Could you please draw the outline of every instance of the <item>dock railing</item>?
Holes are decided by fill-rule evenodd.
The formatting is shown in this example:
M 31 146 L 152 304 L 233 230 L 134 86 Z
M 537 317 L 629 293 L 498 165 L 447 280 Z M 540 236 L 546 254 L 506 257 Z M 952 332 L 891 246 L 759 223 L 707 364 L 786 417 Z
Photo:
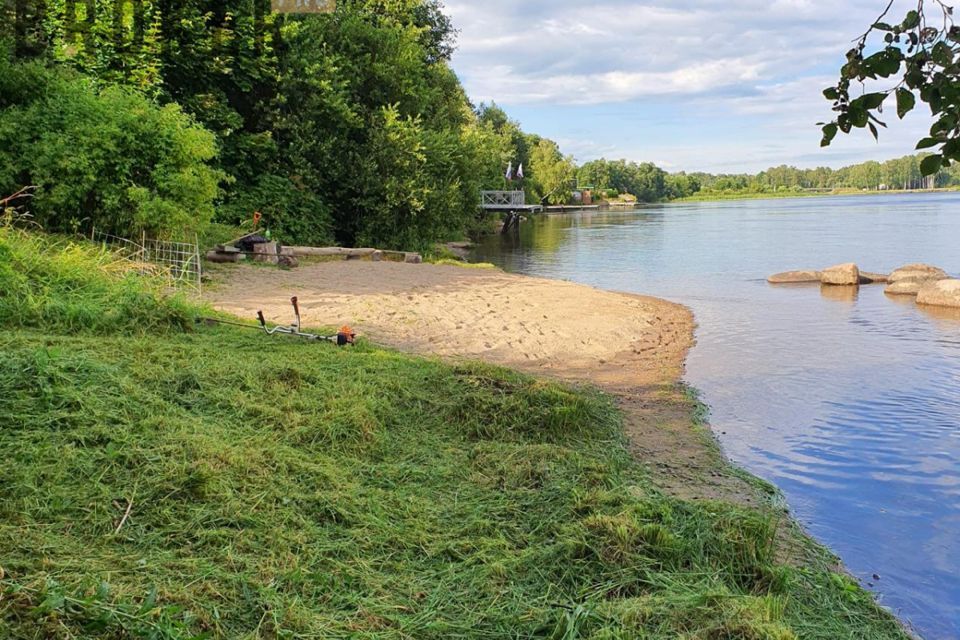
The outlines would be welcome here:
M 481 191 L 481 206 L 486 209 L 508 209 L 521 208 L 526 206 L 525 197 L 525 192 L 521 190 L 515 191 Z

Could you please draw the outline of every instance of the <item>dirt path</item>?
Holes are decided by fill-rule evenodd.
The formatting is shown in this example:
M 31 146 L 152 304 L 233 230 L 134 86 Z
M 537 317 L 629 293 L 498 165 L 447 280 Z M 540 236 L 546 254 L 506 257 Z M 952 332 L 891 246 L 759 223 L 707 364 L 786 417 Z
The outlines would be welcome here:
M 224 270 L 209 296 L 217 308 L 250 319 L 261 309 L 270 322 L 290 322 L 290 296 L 299 296 L 305 326 L 337 326 L 348 324 L 377 343 L 417 353 L 480 360 L 575 382 L 587 381 L 618 397 L 625 413 L 625 427 L 635 456 L 648 466 L 655 481 L 666 491 L 692 499 L 713 498 L 755 503 L 757 493 L 726 466 L 706 427 L 695 425 L 696 404 L 679 383 L 687 353 L 693 342 L 693 317 L 685 307 L 654 298 L 603 291 L 578 284 L 506 274 L 499 271 L 442 266 L 350 261 L 322 263 L 289 271 L 245 266 Z

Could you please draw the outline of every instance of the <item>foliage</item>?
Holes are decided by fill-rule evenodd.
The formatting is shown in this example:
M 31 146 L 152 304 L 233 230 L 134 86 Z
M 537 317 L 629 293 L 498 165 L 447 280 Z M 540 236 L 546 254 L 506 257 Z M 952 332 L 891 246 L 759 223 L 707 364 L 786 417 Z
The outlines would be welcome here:
M 184 330 L 192 325 L 191 309 L 181 300 L 164 296 L 161 281 L 135 273 L 134 266 L 102 247 L 25 233 L 6 226 L 0 226 L 0 327 L 6 330 L 22 327 L 30 327 L 56 333 L 140 333 Z
M 334 15 L 281 16 L 271 13 L 269 0 L 190 0 L 176 3 L 148 0 L 114 4 L 101 0 L 22 1 L 34 8 L 45 37 L 33 48 L 17 51 L 22 58 L 37 55 L 76 68 L 101 82 L 133 85 L 164 103 L 176 103 L 214 133 L 222 150 L 218 162 L 227 176 L 219 219 L 234 225 L 258 210 L 283 242 L 375 242 L 387 247 L 418 248 L 463 234 L 476 225 L 476 207 L 480 186 L 497 187 L 503 153 L 479 148 L 493 137 L 477 135 L 478 121 L 448 63 L 456 31 L 437 0 L 341 0 Z M 9 22 L 18 33 L 19 13 Z
M 0 193 L 10 193 L 27 184 L 41 187 L 29 205 L 36 222 L 53 231 L 71 231 L 92 226 L 109 233 L 126 236 L 144 230 L 156 236 L 180 236 L 199 229 L 212 218 L 220 174 L 207 165 L 217 153 L 214 138 L 173 105 L 159 107 L 135 91 L 113 86 L 100 89 L 81 76 L 32 64 L 0 65 Z
M 609 161 L 604 158 L 585 163 L 578 170 L 578 180 L 580 185 L 589 186 L 599 189 L 614 189 L 618 192 L 632 195 L 642 202 L 656 202 L 669 197 L 666 181 L 666 173 L 651 163 L 637 163 L 624 160 Z
M 673 498 L 658 492 L 624 445 L 618 414 L 608 398 L 490 367 L 417 359 L 362 344 L 351 350 L 265 337 L 233 326 L 149 335 L 76 336 L 74 327 L 56 324 L 33 330 L 0 333 L 0 414 L 6 417 L 0 444 L 0 547 L 5 550 L 0 578 L 0 636 L 14 638 L 62 637 L 147 639 L 331 637 L 426 638 L 592 638 L 905 639 L 901 629 L 855 583 L 818 565 L 797 569 L 776 560 L 777 516 L 771 511 Z M 101 274 L 71 270 L 36 293 L 45 307 L 60 305 L 63 292 Z M 58 263 L 67 259 L 28 248 L 35 239 L 11 236 L 2 250 Z
M 333 220 L 328 207 L 314 192 L 292 182 L 288 177 L 266 174 L 254 178 L 249 186 L 241 190 L 236 190 L 231 198 L 219 209 L 218 218 L 238 226 L 251 221 L 251 212 L 259 211 L 263 216 L 263 225 L 276 237 L 294 240 L 307 245 L 324 246 L 333 242 Z M 223 241 L 235 239 L 236 235 Z
M 531 148 L 529 166 L 532 177 L 532 187 L 538 202 L 545 202 L 551 204 L 565 204 L 570 201 L 573 188 L 576 184 L 576 167 L 572 157 L 564 157 L 556 143 L 547 139 L 541 139 Z
M 924 177 L 921 171 L 924 155 L 914 155 L 881 162 L 869 161 L 836 169 L 825 167 L 802 169 L 783 165 L 770 168 L 757 174 L 723 174 L 717 175 L 702 173 L 673 175 L 668 177 L 668 182 L 681 176 L 699 185 L 697 192 L 680 197 L 701 196 L 705 197 L 744 194 L 773 195 L 787 193 L 798 194 L 850 189 L 859 190 L 906 190 L 945 187 L 960 185 L 960 165 L 939 171 L 935 176 Z
M 953 23 L 953 9 L 939 0 L 920 0 L 916 9 L 910 10 L 898 24 L 885 22 L 892 7 L 892 2 L 846 55 L 847 61 L 842 68 L 838 85 L 825 89 L 824 96 L 833 103 L 833 110 L 839 114 L 834 122 L 823 124 L 823 146 L 828 146 L 839 132 L 849 133 L 855 128 L 868 128 L 875 137 L 879 135 L 877 126 L 887 126 L 879 117 L 892 95 L 897 115 L 901 119 L 916 107 L 917 98 L 928 106 L 936 121 L 931 128 L 929 136 L 919 141 L 917 149 L 937 148 L 936 152 L 923 157 L 920 169 L 924 176 L 933 175 L 960 158 L 960 68 L 956 56 L 960 51 L 960 28 Z M 889 79 L 898 81 L 894 87 L 851 96 L 851 82 L 873 83 Z M 926 8 L 933 6 L 937 15 L 928 19 Z M 882 43 L 873 44 L 872 39 L 876 35 L 882 39 Z

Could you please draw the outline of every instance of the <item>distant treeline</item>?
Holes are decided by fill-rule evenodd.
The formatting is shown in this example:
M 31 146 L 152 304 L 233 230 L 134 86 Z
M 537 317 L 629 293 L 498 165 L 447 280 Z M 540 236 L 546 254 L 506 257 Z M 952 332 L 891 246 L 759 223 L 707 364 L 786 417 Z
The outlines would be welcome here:
M 960 167 L 954 166 L 928 177 L 921 176 L 920 163 L 924 154 L 907 156 L 882 162 L 870 161 L 837 169 L 825 167 L 802 169 L 783 165 L 771 168 L 756 174 L 734 174 L 682 173 L 669 176 L 674 180 L 685 179 L 697 187 L 690 194 L 712 195 L 793 192 L 852 189 L 861 190 L 906 190 L 939 188 L 960 185 Z

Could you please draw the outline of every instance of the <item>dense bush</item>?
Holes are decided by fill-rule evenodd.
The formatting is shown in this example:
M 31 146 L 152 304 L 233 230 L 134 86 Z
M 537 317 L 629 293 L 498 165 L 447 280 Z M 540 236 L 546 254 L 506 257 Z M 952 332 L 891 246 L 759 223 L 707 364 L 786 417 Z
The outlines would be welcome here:
M 286 242 L 319 245 L 329 244 L 333 238 L 333 222 L 327 205 L 312 191 L 282 176 L 268 174 L 252 180 L 245 188 L 235 190 L 230 198 L 219 210 L 218 219 L 228 223 L 241 225 L 250 219 L 253 212 L 259 211 L 263 216 L 263 224 L 274 236 Z
M 0 193 L 10 193 L 27 184 L 40 187 L 29 206 L 32 217 L 50 231 L 70 231 L 92 227 L 121 236 L 142 231 L 161 236 L 180 236 L 199 229 L 213 217 L 221 174 L 207 164 L 216 156 L 215 138 L 174 105 L 159 106 L 135 90 L 116 86 L 99 87 L 95 82 L 62 69 L 55 70 L 36 64 L 0 64 Z

